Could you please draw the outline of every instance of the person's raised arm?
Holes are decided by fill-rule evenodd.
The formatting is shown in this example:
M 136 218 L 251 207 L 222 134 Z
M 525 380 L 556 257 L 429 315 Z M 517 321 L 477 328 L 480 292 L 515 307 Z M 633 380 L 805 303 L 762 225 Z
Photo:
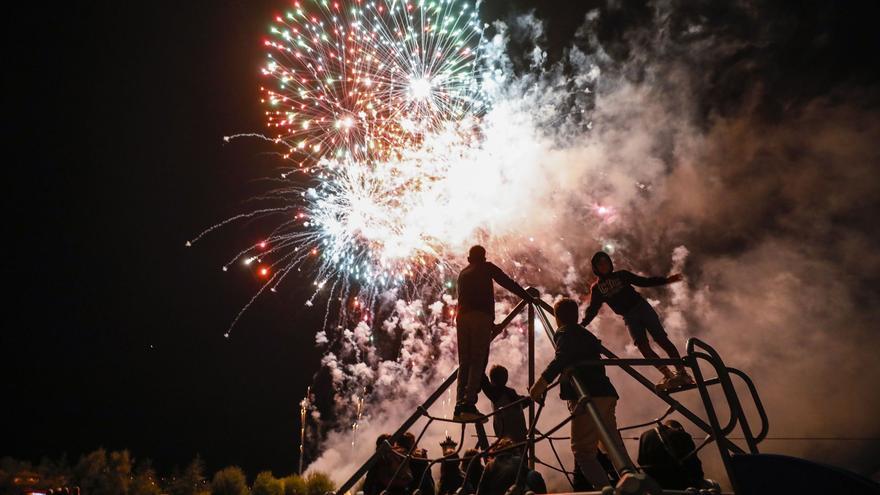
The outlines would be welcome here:
M 492 263 L 488 263 L 491 276 L 494 281 L 504 288 L 523 299 L 527 301 L 532 301 L 533 296 L 520 285 L 506 274 L 497 266 Z
M 500 394 L 498 389 L 492 384 L 488 377 L 484 373 L 481 383 L 481 388 L 487 398 L 494 403 L 498 400 Z
M 625 282 L 640 287 L 652 287 L 664 285 L 674 282 L 676 282 L 681 279 L 681 275 L 675 275 L 668 277 L 662 277 L 658 276 L 654 277 L 643 277 L 628 271 L 621 271 L 621 274 Z

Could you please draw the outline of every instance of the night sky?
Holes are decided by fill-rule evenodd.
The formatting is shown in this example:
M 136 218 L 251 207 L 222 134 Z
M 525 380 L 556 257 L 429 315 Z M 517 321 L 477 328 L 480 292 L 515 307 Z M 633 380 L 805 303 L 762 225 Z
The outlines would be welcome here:
M 5 273 L 0 392 L 6 414 L 0 430 L 0 454 L 34 460 L 66 453 L 71 460 L 94 448 L 130 449 L 136 457 L 151 457 L 162 471 L 186 463 L 199 452 L 212 469 L 236 463 L 252 474 L 266 468 L 282 474 L 296 470 L 299 402 L 319 367 L 320 352 L 314 349 L 314 334 L 324 313 L 304 307 L 306 292 L 289 283 L 283 293 L 260 300 L 242 319 L 230 341 L 222 336 L 234 316 L 261 283 L 244 271 L 219 269 L 239 249 L 260 239 L 260 222 L 223 229 L 192 249 L 183 243 L 212 223 L 248 209 L 247 200 L 267 188 L 259 179 L 274 175 L 281 164 L 268 144 L 247 139 L 224 144 L 223 135 L 263 130 L 258 71 L 264 55 L 260 45 L 273 14 L 286 5 L 282 1 L 252 1 L 102 2 L 19 5 L 6 14 L 4 71 L 7 141 L 5 213 L 12 229 L 5 242 Z M 785 103 L 827 90 L 843 81 L 876 94 L 877 64 L 876 7 L 832 7 L 794 2 L 791 12 L 779 6 L 772 11 L 795 26 L 782 43 L 750 57 L 758 62 L 734 75 L 740 80 L 765 83 L 769 117 Z M 569 44 L 587 9 L 604 2 L 542 3 L 536 16 L 548 22 L 546 41 L 551 61 Z M 609 18 L 598 34 L 612 47 L 628 26 L 642 22 L 646 10 L 628 5 Z M 702 97 L 708 113 L 740 98 L 743 87 L 721 81 Z M 527 9 L 526 3 L 495 0 L 484 10 L 499 19 Z M 724 26 L 724 10 L 702 6 Z

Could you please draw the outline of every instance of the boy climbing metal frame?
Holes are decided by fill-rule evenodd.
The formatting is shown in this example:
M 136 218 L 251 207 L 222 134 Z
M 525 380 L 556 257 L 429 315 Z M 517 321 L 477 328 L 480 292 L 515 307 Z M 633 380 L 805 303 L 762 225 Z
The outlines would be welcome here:
M 753 382 L 745 373 L 737 369 L 726 367 L 718 354 L 711 346 L 695 337 L 687 341 L 687 355 L 679 359 L 620 359 L 604 346 L 600 349 L 606 359 L 578 363 L 586 365 L 618 366 L 670 406 L 662 417 L 645 424 L 619 428 L 623 430 L 654 423 L 676 411 L 708 435 L 694 451 L 698 451 L 710 442 L 715 441 L 734 491 L 737 484 L 730 465 L 731 453 L 743 455 L 746 451 L 726 437 L 740 424 L 749 453 L 758 453 L 757 445 L 766 437 L 769 430 L 768 419 Z M 433 421 L 451 422 L 451 420 L 430 415 L 428 410 L 457 379 L 457 368 L 441 384 L 366 462 L 336 491 L 336 495 L 344 495 L 362 478 L 381 456 L 390 452 L 408 459 L 412 457 L 412 450 L 405 455 L 392 451 L 390 446 L 415 424 L 423 416 L 428 420 L 418 437 L 419 441 Z M 550 342 L 555 347 L 555 332 L 545 311 L 553 314 L 552 306 L 536 298 L 534 302 L 520 301 L 493 331 L 493 340 L 527 307 L 528 321 L 528 369 L 529 387 L 533 386 L 535 374 L 535 320 L 539 320 Z M 572 380 L 579 397 L 579 407 L 583 406 L 596 422 L 601 440 L 608 448 L 608 456 L 621 477 L 638 478 L 641 486 L 650 486 L 651 481 L 640 475 L 625 453 L 619 452 L 610 439 L 610 433 L 599 417 L 586 390 L 576 378 Z M 652 382 L 633 368 L 637 366 L 675 365 L 683 364 L 692 370 L 697 385 L 667 393 L 656 391 Z M 536 426 L 543 404 L 536 411 L 534 403 L 529 404 L 529 429 L 526 441 L 507 447 L 514 450 L 527 446 L 529 466 L 532 470 L 537 463 L 556 469 L 538 459 L 535 453 L 535 442 L 547 439 L 560 465 L 560 471 L 568 475 L 557 454 L 551 435 L 570 421 L 571 416 L 544 433 L 537 432 Z M 739 377 L 748 388 L 761 422 L 761 429 L 757 435 L 753 434 L 731 379 L 731 375 Z M 670 394 L 697 388 L 707 415 L 708 422 L 673 398 Z M 730 410 L 728 423 L 722 428 L 707 387 L 720 383 Z M 480 446 L 484 449 L 475 459 L 486 456 L 487 439 L 481 423 L 475 423 Z M 718 376 L 705 380 L 698 360 L 703 360 L 712 366 Z M 451 462 L 445 457 L 429 460 L 429 468 L 439 462 Z M 462 447 L 467 422 L 463 424 L 457 453 Z M 490 417 L 504 409 L 520 403 L 516 402 L 485 416 Z

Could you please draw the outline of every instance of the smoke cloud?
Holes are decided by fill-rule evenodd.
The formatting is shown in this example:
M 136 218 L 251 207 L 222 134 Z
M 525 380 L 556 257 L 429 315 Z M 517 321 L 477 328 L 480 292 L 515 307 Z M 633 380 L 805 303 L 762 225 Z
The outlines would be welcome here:
M 880 368 L 875 357 L 878 347 L 880 240 L 872 218 L 880 203 L 878 173 L 880 132 L 876 92 L 852 79 L 838 80 L 817 76 L 822 84 L 801 85 L 778 66 L 801 39 L 784 15 L 750 3 L 727 5 L 660 2 L 633 13 L 611 1 L 606 7 L 589 12 L 560 61 L 549 61 L 541 44 L 547 28 L 535 15 L 522 15 L 496 25 L 498 62 L 506 67 L 495 107 L 487 117 L 478 208 L 494 208 L 493 222 L 461 242 L 461 253 L 474 240 L 487 244 L 491 258 L 524 284 L 541 286 L 549 302 L 562 295 L 583 299 L 593 278 L 588 259 L 599 248 L 611 252 L 617 266 L 646 274 L 684 273 L 684 283 L 642 292 L 658 310 L 674 342 L 682 349 L 687 338 L 696 335 L 716 348 L 728 364 L 748 372 L 760 391 L 771 420 L 770 437 L 880 437 Z M 323 454 L 310 466 L 342 481 L 371 454 L 377 434 L 393 431 L 457 365 L 454 325 L 445 314 L 456 302 L 448 296 L 409 301 L 389 292 L 381 304 L 385 322 L 320 334 L 317 342 L 328 351 L 323 362 L 336 389 L 336 414 L 342 426 L 353 423 L 357 400 L 366 400 L 357 429 L 345 428 L 330 432 L 322 444 Z M 767 440 L 761 449 L 838 464 L 869 475 L 877 473 L 880 444 L 877 440 Z M 526 393 L 526 335 L 521 318 L 493 343 L 490 361 L 509 367 L 512 387 Z M 664 412 L 664 405 L 618 370 L 608 371 L 621 394 L 617 416 L 622 425 L 647 420 Z M 606 308 L 590 327 L 618 355 L 637 356 L 620 319 Z M 420 443 L 435 457 L 445 433 L 458 434 L 450 424 L 434 424 Z M 546 429 L 566 415 L 562 402 L 551 396 L 540 426 Z M 702 453 L 709 477 L 725 479 L 711 446 Z M 538 367 L 550 360 L 552 350 L 544 335 L 538 335 Z M 451 416 L 453 397 L 448 393 L 431 411 Z M 511 38 L 533 46 L 514 56 L 507 49 Z M 565 489 L 564 480 L 544 470 L 552 488 Z M 498 303 L 496 322 L 511 309 L 510 301 Z M 559 450 L 570 469 L 571 455 L 563 440 Z M 696 396 L 683 401 L 702 413 Z M 548 462 L 553 457 L 544 445 L 538 452 Z M 811 49 L 822 50 L 820 33 Z M 627 441 L 633 458 L 637 443 Z

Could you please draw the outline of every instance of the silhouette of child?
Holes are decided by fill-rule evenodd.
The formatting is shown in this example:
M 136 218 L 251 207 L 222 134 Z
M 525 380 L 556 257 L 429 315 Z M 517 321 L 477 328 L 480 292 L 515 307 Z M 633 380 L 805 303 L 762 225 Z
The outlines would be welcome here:
M 523 400 L 520 406 L 511 406 L 492 416 L 494 432 L 497 438 L 507 437 L 515 443 L 525 441 L 527 434 L 527 429 L 523 409 L 528 406 L 528 401 Z M 491 401 L 495 410 L 500 409 L 524 398 L 513 389 L 506 386 L 508 379 L 508 371 L 504 366 L 496 365 L 490 369 L 488 378 L 484 375 L 482 385 L 482 390 Z

